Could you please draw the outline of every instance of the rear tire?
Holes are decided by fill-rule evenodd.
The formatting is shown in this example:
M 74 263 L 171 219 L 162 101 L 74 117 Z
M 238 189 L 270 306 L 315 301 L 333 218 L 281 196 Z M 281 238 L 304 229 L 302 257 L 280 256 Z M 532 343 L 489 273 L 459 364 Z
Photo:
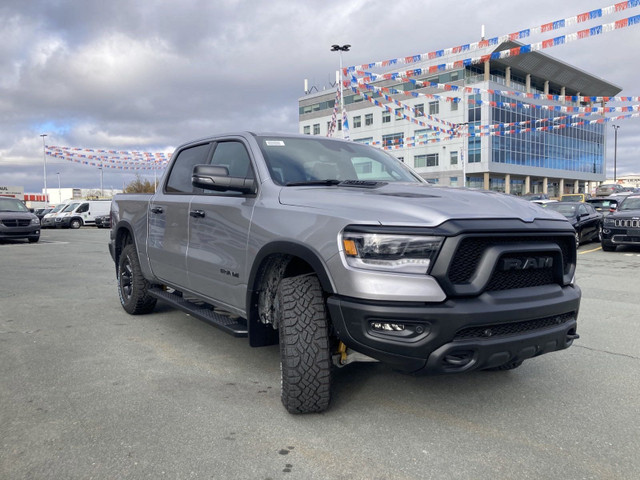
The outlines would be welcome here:
M 143 276 L 136 250 L 134 244 L 129 244 L 123 249 L 119 258 L 117 272 L 118 293 L 122 307 L 131 315 L 142 314 L 151 312 L 155 307 L 157 300 L 149 295 L 148 291 L 150 284 Z
M 284 278 L 280 283 L 276 298 L 276 310 L 279 317 L 279 333 L 281 362 L 282 402 L 288 412 L 293 414 L 319 412 L 326 410 L 330 404 L 331 384 L 331 361 L 328 328 L 328 319 L 323 292 L 317 277 L 312 275 Z

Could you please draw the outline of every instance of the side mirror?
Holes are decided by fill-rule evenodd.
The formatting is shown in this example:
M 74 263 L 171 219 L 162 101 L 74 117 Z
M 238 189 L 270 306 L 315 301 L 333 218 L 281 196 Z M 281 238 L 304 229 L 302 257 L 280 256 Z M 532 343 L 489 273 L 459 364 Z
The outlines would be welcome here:
M 192 174 L 192 185 L 199 188 L 217 191 L 237 191 L 245 194 L 254 193 L 254 180 L 241 177 L 234 177 L 230 176 L 227 168 L 222 166 L 204 165 L 195 165 Z

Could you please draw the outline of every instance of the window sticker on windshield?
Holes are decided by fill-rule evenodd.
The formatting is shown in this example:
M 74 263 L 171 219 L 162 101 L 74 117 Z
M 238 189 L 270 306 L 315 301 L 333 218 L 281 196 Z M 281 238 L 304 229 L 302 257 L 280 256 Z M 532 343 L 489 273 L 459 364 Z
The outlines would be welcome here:
M 285 146 L 284 141 L 278 140 L 266 140 L 265 142 L 267 146 Z

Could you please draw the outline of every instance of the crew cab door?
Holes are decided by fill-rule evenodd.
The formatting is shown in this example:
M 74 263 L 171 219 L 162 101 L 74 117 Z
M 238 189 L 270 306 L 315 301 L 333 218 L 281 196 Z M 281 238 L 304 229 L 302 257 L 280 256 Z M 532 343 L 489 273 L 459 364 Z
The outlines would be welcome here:
M 211 299 L 237 313 L 245 310 L 245 296 L 248 272 L 247 261 L 247 245 L 252 216 L 256 200 L 256 194 L 245 194 L 234 191 L 222 191 L 204 190 L 194 194 L 189 210 L 189 245 L 187 253 L 187 266 L 190 289 Z M 248 149 L 241 139 L 216 142 L 210 164 L 227 168 L 230 176 L 236 177 L 255 178 Z
M 188 288 L 186 257 L 188 242 L 189 206 L 195 190 L 200 190 L 193 187 L 191 181 L 193 166 L 199 164 L 207 163 L 212 145 L 208 142 L 186 148 L 180 151 L 172 164 L 171 169 L 162 187 L 152 198 L 149 204 L 148 219 L 148 254 L 151 268 L 155 276 L 174 287 Z

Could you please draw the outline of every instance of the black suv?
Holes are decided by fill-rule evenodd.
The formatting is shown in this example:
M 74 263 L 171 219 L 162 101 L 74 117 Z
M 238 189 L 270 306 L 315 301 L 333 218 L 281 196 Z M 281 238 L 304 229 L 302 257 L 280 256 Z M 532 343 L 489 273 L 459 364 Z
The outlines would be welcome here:
M 40 221 L 36 215 L 30 212 L 27 206 L 20 200 L 14 198 L 0 197 L 0 240 L 11 239 L 22 239 L 26 238 L 31 242 L 37 242 L 40 237 Z
M 605 251 L 615 251 L 618 245 L 636 245 L 640 246 L 640 194 L 635 194 L 627 197 L 620 203 L 616 212 L 606 216 L 604 219 L 604 225 L 602 237 L 602 249 Z

